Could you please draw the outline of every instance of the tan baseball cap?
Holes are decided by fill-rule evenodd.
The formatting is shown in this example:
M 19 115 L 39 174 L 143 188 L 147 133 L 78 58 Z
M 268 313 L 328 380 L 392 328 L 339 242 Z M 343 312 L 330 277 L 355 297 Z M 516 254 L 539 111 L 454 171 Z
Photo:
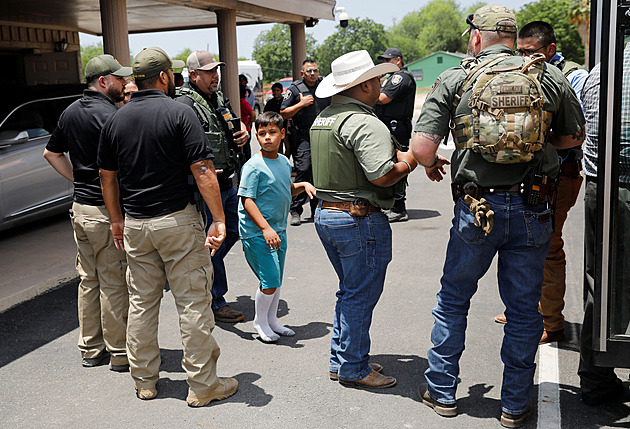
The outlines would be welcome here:
M 225 66 L 225 62 L 217 62 L 213 54 L 207 51 L 196 51 L 188 56 L 186 63 L 189 70 L 211 70 L 218 66 Z
M 517 27 L 515 13 L 510 9 L 501 5 L 486 5 L 476 10 L 474 14 L 469 15 L 466 20 L 470 27 L 461 35 L 463 36 L 469 33 L 473 28 L 484 31 L 500 31 L 512 33 L 517 33 Z M 505 21 L 512 21 L 514 25 L 499 25 Z
M 180 60 L 172 60 L 163 49 L 156 47 L 148 47 L 150 48 L 145 48 L 135 57 L 133 65 L 133 75 L 135 80 L 141 80 L 157 76 L 160 72 L 175 68 L 181 68 L 185 67 L 185 63 Z
M 132 74 L 132 68 L 123 66 L 111 55 L 105 54 L 103 55 L 99 55 L 93 58 L 86 64 L 85 71 L 85 76 L 87 83 L 98 77 L 111 74 L 115 76 L 120 76 L 125 77 Z

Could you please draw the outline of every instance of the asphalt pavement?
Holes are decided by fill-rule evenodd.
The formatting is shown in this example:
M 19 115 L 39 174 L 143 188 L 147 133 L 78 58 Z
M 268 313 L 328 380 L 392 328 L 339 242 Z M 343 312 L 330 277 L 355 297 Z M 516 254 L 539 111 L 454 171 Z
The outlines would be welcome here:
M 503 309 L 496 286 L 496 261 L 480 283 L 469 312 L 466 348 L 462 358 L 457 398 L 460 415 L 446 420 L 421 403 L 416 392 L 427 366 L 426 356 L 433 322 L 431 314 L 439 284 L 453 209 L 448 180 L 432 184 L 419 169 L 410 178 L 408 193 L 409 222 L 392 224 L 394 256 L 387 275 L 384 293 L 373 314 L 371 360 L 383 364 L 385 374 L 397 377 L 398 383 L 394 388 L 372 391 L 346 387 L 328 379 L 328 355 L 337 280 L 311 222 L 288 229 L 288 252 L 280 305 L 280 321 L 296 331 L 295 337 L 282 337 L 276 345 L 259 342 L 252 326 L 256 280 L 246 262 L 239 242 L 226 258 L 229 281 L 228 300 L 234 308 L 245 312 L 245 321 L 235 324 L 218 323 L 213 333 L 221 348 L 218 375 L 236 377 L 240 384 L 239 391 L 229 399 L 196 410 L 186 406 L 187 384 L 180 364 L 182 356 L 176 310 L 171 293 L 165 292 L 160 313 L 159 339 L 162 361 L 156 400 L 138 401 L 130 375 L 111 372 L 107 366 L 83 369 L 77 347 L 76 280 L 67 281 L 54 290 L 0 313 L 0 427 L 9 428 L 149 427 L 154 428 L 363 428 L 499 428 L 501 365 L 499 354 L 503 328 L 492 320 Z M 577 428 L 630 427 L 628 403 L 591 408 L 579 401 L 578 358 L 578 333 L 581 320 L 583 199 L 571 212 L 564 232 L 568 259 L 568 279 L 566 316 L 568 339 L 558 345 L 546 346 L 544 366 L 557 369 L 557 381 L 537 382 L 533 397 L 534 413 L 525 428 Z M 537 396 L 541 386 L 558 393 L 558 419 L 537 415 L 549 398 Z M 23 255 L 25 261 L 39 257 L 33 252 Z M 627 380 L 629 370 L 618 370 L 620 376 Z M 442 153 L 448 157 L 451 151 L 441 148 Z

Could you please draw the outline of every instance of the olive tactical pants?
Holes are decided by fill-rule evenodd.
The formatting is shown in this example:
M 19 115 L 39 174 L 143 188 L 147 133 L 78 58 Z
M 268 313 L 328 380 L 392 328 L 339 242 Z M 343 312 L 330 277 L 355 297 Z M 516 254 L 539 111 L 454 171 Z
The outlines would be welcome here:
M 81 280 L 78 291 L 78 311 L 80 332 L 78 345 L 84 358 L 95 358 L 106 348 L 111 354 L 111 363 L 115 365 L 127 365 L 126 346 L 126 330 L 129 295 L 125 280 L 126 258 L 125 252 L 116 249 L 111 232 L 109 216 L 105 206 L 91 206 L 74 202 L 72 209 L 73 213 L 71 217 L 77 249 L 76 268 Z
M 145 219 L 135 219 L 127 215 L 125 220 L 124 241 L 129 263 L 127 276 L 131 294 L 127 335 L 127 345 L 131 374 L 137 388 L 154 388 L 159 378 L 160 355 L 158 341 L 158 318 L 164 283 L 168 279 L 178 312 L 183 349 L 182 365 L 187 374 L 187 380 L 192 394 L 197 397 L 207 396 L 217 385 L 216 364 L 220 350 L 212 334 L 215 325 L 211 305 L 212 300 L 211 291 L 213 274 L 209 251 L 204 247 L 205 237 L 201 216 L 192 205 L 188 205 L 185 209 L 168 215 Z

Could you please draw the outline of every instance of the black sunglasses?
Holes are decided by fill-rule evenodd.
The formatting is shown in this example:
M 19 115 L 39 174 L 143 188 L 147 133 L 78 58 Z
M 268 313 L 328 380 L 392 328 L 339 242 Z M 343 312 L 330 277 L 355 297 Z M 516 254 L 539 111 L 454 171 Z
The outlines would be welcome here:
M 537 52 L 538 51 L 550 45 L 548 44 L 547 44 L 534 49 L 529 50 L 525 49 L 517 49 L 516 52 L 518 55 L 523 56 L 530 56 Z
M 474 29 L 479 30 L 479 29 L 473 22 L 474 14 L 471 14 L 467 16 L 466 22 L 470 27 Z

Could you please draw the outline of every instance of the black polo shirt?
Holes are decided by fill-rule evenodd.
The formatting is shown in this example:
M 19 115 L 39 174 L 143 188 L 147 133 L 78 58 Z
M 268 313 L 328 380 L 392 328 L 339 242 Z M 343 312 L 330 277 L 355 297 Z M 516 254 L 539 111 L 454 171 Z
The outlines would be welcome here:
M 105 95 L 97 91 L 85 89 L 82 98 L 74 102 L 63 112 L 53 133 L 46 147 L 48 151 L 56 153 L 64 153 L 68 152 L 73 169 L 74 185 L 74 201 L 82 204 L 94 206 L 104 205 L 97 165 L 97 151 L 101 130 L 106 122 L 117 110 L 112 100 Z
M 193 163 L 213 157 L 202 127 L 192 108 L 170 98 L 162 90 L 153 89 L 133 92 L 130 102 L 117 111 L 104 126 L 101 136 L 98 154 L 98 164 L 101 169 L 118 172 L 121 196 L 125 212 L 135 218 L 149 218 L 168 214 L 184 209 L 192 199 L 192 189 L 188 182 L 188 178 L 191 174 L 190 167 Z

